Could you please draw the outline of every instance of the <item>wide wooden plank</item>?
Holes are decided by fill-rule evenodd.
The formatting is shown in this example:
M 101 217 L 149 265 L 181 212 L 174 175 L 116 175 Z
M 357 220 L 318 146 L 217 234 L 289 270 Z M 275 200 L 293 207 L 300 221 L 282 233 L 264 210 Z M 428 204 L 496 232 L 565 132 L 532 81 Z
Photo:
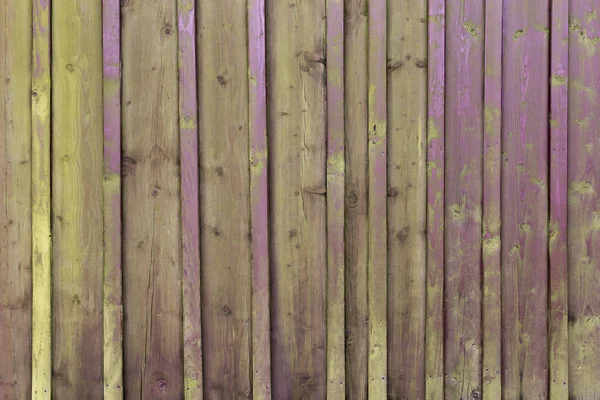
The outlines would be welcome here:
M 568 399 L 568 340 L 568 254 L 567 250 L 568 208 L 567 202 L 568 190 L 568 105 L 569 33 L 569 0 L 551 0 L 550 35 L 550 75 L 550 144 L 549 209 L 550 217 L 548 250 L 549 254 L 549 310 L 548 331 L 549 361 L 549 399 Z
M 271 208 L 272 290 L 272 369 L 274 398 L 324 398 L 326 391 L 326 230 L 326 125 L 325 52 L 326 12 L 324 0 L 287 2 L 268 0 L 267 5 L 267 17 L 268 75 L 267 99 L 270 106 L 268 126 L 270 145 Z
M 181 218 L 182 240 L 183 296 L 184 384 L 186 399 L 201 399 L 203 394 L 202 346 L 201 313 L 200 247 L 199 202 L 198 114 L 197 103 L 196 46 L 195 0 L 182 0 L 178 4 L 179 96 L 179 115 L 181 171 Z
M 170 399 L 183 397 L 183 376 L 181 235 L 179 147 L 177 27 L 176 3 L 165 0 L 156 1 L 132 0 L 124 3 L 122 10 L 123 114 L 123 164 L 122 168 L 123 192 L 124 310 L 125 314 L 124 341 L 124 374 L 126 398 Z
M 104 307 L 103 311 L 104 369 L 104 400 L 123 399 L 123 315 L 122 292 L 122 267 L 121 180 L 121 107 L 120 56 L 120 0 L 103 0 L 103 94 L 104 112 L 103 116 L 104 136 L 104 253 Z
M 103 323 L 103 172 L 102 35 L 102 13 L 100 1 L 94 3 L 83 0 L 65 0 L 52 9 L 52 140 L 52 158 L 53 306 L 53 398 L 100 398 L 103 393 L 103 339 L 101 334 Z
M 486 400 L 502 399 L 501 364 L 501 233 L 501 120 L 502 96 L 502 3 L 494 0 L 485 0 L 484 76 L 484 114 L 483 159 L 482 260 L 483 277 L 482 320 L 482 397 Z
M 426 134 L 427 112 L 427 4 L 424 0 L 411 2 L 394 0 L 388 2 L 387 68 L 388 80 L 388 167 L 388 291 L 388 398 L 402 398 L 423 399 L 425 391 L 425 327 L 426 215 Z
M 198 1 L 198 62 L 200 145 L 202 284 L 203 357 L 209 361 L 204 363 L 204 394 L 206 398 L 215 399 L 244 397 L 250 393 L 252 380 L 251 365 L 251 297 L 252 281 L 250 216 L 249 129 L 247 22 L 246 2 L 229 0 L 224 2 Z
M 548 2 L 533 0 L 505 0 L 503 18 L 504 37 L 503 42 L 502 101 L 502 244 L 502 332 L 503 398 L 546 398 L 548 387 L 547 305 L 548 271 L 547 255 L 548 201 L 548 107 L 549 67 Z
M 31 109 L 32 114 L 31 125 L 31 153 L 32 173 L 31 182 L 32 204 L 32 221 L 31 225 L 32 239 L 31 259 L 32 265 L 32 399 L 50 399 L 52 380 L 52 303 L 51 252 L 52 247 L 51 226 L 51 151 L 51 108 L 50 49 L 51 45 L 50 24 L 50 1 L 37 0 L 32 3 L 33 23 L 32 52 Z
M 368 325 L 364 322 L 368 320 L 367 295 L 367 141 L 365 137 L 368 127 L 367 23 L 368 17 L 367 0 L 345 0 L 344 8 L 345 18 L 344 34 L 345 38 L 344 60 L 345 128 L 345 191 L 346 195 L 345 206 L 345 288 L 346 370 L 346 395 L 348 399 L 366 399 L 367 393 Z
M 597 106 L 597 97 L 600 90 L 600 53 L 599 49 L 600 25 L 597 14 L 600 10 L 597 1 L 587 0 L 583 1 L 571 1 L 570 6 L 569 62 L 568 161 L 568 236 L 569 286 L 568 290 L 569 348 L 569 397 L 575 399 L 588 399 L 600 396 L 600 316 L 600 298 L 598 290 L 600 283 L 600 161 L 597 156 L 600 145 L 598 130 L 600 119 Z
M 31 52 L 32 28 L 32 2 L 10 0 L 0 3 L 0 13 L 3 27 L 0 31 L 0 53 L 3 60 L 0 64 L 0 157 L 0 260 L 0 350 L 4 360 L 0 364 L 0 398 L 13 399 L 31 399 L 31 209 L 31 182 L 32 178 L 31 159 L 31 93 L 32 71 Z
M 428 88 L 427 157 L 427 247 L 426 288 L 427 292 L 425 340 L 426 344 L 425 370 L 426 378 L 426 398 L 433 400 L 443 398 L 444 394 L 444 236 L 444 208 L 445 116 L 445 0 L 429 0 L 428 5 Z

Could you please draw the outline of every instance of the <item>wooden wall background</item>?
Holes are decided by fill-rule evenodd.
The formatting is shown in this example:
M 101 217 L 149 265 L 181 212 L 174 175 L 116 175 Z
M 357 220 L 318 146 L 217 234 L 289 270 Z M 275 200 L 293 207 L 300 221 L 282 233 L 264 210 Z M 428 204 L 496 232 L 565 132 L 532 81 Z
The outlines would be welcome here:
M 597 104 L 600 88 L 600 0 L 177 0 L 0 0 L 0 355 L 0 399 L 180 399 L 325 399 L 543 399 L 593 399 L 600 396 L 600 115 Z

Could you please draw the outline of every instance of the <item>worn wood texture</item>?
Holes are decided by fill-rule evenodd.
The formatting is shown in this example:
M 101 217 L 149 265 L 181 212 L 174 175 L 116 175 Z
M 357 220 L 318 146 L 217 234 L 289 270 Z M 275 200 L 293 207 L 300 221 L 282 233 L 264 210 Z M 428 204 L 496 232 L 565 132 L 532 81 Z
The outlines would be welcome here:
M 53 326 L 52 397 L 57 398 L 100 398 L 103 393 L 103 341 L 102 337 L 103 285 L 103 160 L 102 47 L 97 45 L 102 42 L 102 16 L 101 3 L 78 0 L 64 0 L 52 9 L 52 215 L 53 255 L 52 264 L 53 304 L 52 308 Z
M 31 101 L 32 65 L 31 49 L 32 37 L 32 2 L 6 1 L 0 3 L 0 18 L 3 26 L 0 30 L 0 111 L 0 215 L 0 318 L 0 354 L 4 355 L 0 366 L 0 397 L 8 399 L 31 399 L 31 298 L 32 292 L 31 257 L 31 219 L 32 209 L 31 196 L 32 178 L 30 133 L 32 124 Z
M 268 74 L 267 99 L 270 105 L 268 126 L 270 143 L 271 209 L 272 303 L 272 354 L 273 398 L 324 398 L 326 390 L 326 246 L 326 119 L 325 52 L 326 12 L 324 0 L 288 2 L 269 0 L 267 4 L 267 16 Z
M 345 158 L 345 307 L 346 355 L 345 359 L 346 377 L 346 396 L 350 399 L 365 399 L 367 395 L 368 319 L 367 296 L 367 151 L 367 141 L 365 137 L 368 127 L 367 34 L 367 25 L 368 13 L 366 0 L 345 0 L 344 5 L 345 22 L 344 31 L 345 42 L 344 55 Z
M 425 391 L 425 318 L 426 222 L 426 149 L 427 97 L 427 1 L 406 2 L 393 0 L 388 2 L 387 68 L 388 84 L 387 88 L 388 132 L 388 287 L 388 398 L 400 398 L 423 399 Z
M 168 399 L 183 397 L 182 292 L 180 186 L 179 149 L 177 19 L 175 3 L 164 0 L 153 2 L 141 0 L 131 0 L 124 3 L 121 16 L 122 20 L 123 106 L 122 159 L 124 282 L 124 308 L 126 324 L 124 330 L 124 365 L 125 397 Z
M 548 384 L 547 308 L 548 178 L 547 158 L 548 148 L 548 98 L 549 68 L 548 1 L 524 1 L 504 0 L 503 70 L 502 75 L 502 242 L 502 332 L 503 398 L 542 398 L 547 396 Z
M 597 154 L 600 147 L 600 136 L 597 131 L 600 120 L 597 105 L 597 98 L 600 87 L 600 72 L 597 67 L 600 60 L 598 45 L 600 33 L 600 22 L 597 15 L 599 11 L 597 2 L 589 0 L 570 3 L 569 63 L 568 160 L 568 236 L 569 286 L 568 291 L 569 317 L 569 397 L 575 399 L 588 399 L 600 396 L 600 384 L 597 378 L 600 374 L 600 298 L 598 291 L 600 279 L 600 165 Z

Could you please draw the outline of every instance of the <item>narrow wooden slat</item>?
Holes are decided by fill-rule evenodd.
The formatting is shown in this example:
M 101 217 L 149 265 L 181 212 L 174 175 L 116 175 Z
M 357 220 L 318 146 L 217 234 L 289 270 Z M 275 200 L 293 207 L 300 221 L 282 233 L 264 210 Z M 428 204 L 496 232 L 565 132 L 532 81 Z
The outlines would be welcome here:
M 327 177 L 327 290 L 326 296 L 327 312 L 326 354 L 327 364 L 327 397 L 343 399 L 345 395 L 345 300 L 344 268 L 345 256 L 344 233 L 345 158 L 344 107 L 344 0 L 328 0 L 326 9 L 327 31 Z
M 549 236 L 549 287 L 550 293 L 548 329 L 549 355 L 549 399 L 568 399 L 568 345 L 568 285 L 567 220 L 568 208 L 567 204 L 568 188 L 568 155 L 567 150 L 568 114 L 569 22 L 569 0 L 551 0 L 550 39 L 550 75 L 550 178 L 549 186 L 550 196 L 549 211 L 550 215 Z
M 178 4 L 179 89 L 179 117 L 181 172 L 181 227 L 182 231 L 183 305 L 184 377 L 185 398 L 192 400 L 203 399 L 203 389 L 201 307 L 199 197 L 198 119 L 197 102 L 196 53 L 195 0 L 180 0 Z
M 251 218 L 252 284 L 252 388 L 253 398 L 257 400 L 271 400 L 270 304 L 269 267 L 268 185 L 267 117 L 266 90 L 265 0 L 249 0 L 248 17 L 249 125 L 249 142 L 250 146 L 249 157 L 251 169 L 250 184 Z
M 483 171 L 482 265 L 483 269 L 482 330 L 482 396 L 484 400 L 500 400 L 502 395 L 501 368 L 501 230 L 501 150 L 502 66 L 502 1 L 486 0 L 485 9 L 484 100 Z
M 123 325 L 122 280 L 121 193 L 121 93 L 120 70 L 120 0 L 103 0 L 103 75 L 104 129 L 104 282 L 103 336 L 104 342 L 103 362 L 104 370 L 104 400 L 123 399 Z
M 50 399 L 52 379 L 52 320 L 51 307 L 52 303 L 51 254 L 52 247 L 51 228 L 51 183 L 50 179 L 51 117 L 50 37 L 50 1 L 36 0 L 33 5 L 32 76 L 31 101 L 32 112 L 31 147 L 32 179 L 32 345 L 32 399 Z
M 83 0 L 65 0 L 52 7 L 52 157 L 53 307 L 53 359 L 52 396 L 56 398 L 100 398 L 103 394 L 103 340 L 102 333 L 103 285 L 103 177 L 102 30 L 102 3 Z
M 32 35 L 32 2 L 8 0 L 0 3 L 0 32 L 0 133 L 0 276 L 0 353 L 4 356 L 0 365 L 0 398 L 13 399 L 31 399 L 31 208 L 31 186 L 32 180 L 31 157 L 31 93 L 32 71 L 31 45 Z
M 388 398 L 400 398 L 423 399 L 425 391 L 425 316 L 426 294 L 425 290 L 426 252 L 426 134 L 427 112 L 427 3 L 423 0 L 410 2 L 394 0 L 388 1 L 387 74 L 389 148 L 388 153 L 388 266 L 389 270 L 388 307 Z
M 598 157 L 600 146 L 598 100 L 600 89 L 600 53 L 599 42 L 600 33 L 599 6 L 597 0 L 570 1 L 570 16 L 568 84 L 568 132 L 568 269 L 569 285 L 568 289 L 569 387 L 569 397 L 573 399 L 591 399 L 600 397 L 600 334 L 600 297 L 598 289 L 600 285 L 600 161 Z M 551 83 L 565 85 L 565 80 L 553 75 Z
M 428 82 L 427 163 L 427 270 L 426 287 L 427 293 L 425 338 L 426 344 L 425 372 L 426 376 L 426 398 L 432 400 L 441 399 L 444 395 L 444 235 L 444 200 L 445 97 L 445 0 L 428 0 Z
M 267 98 L 270 109 L 268 125 L 270 153 L 272 279 L 272 349 L 273 399 L 301 398 L 324 398 L 326 394 L 326 248 L 326 116 L 325 55 L 326 13 L 325 0 L 306 1 L 290 1 L 268 0 L 267 5 L 267 22 L 268 74 Z
M 503 66 L 502 77 L 502 206 L 502 334 L 503 398 L 542 398 L 547 396 L 548 384 L 547 308 L 548 266 L 547 248 L 548 208 L 548 106 L 549 67 L 548 2 L 535 0 L 504 0 Z
M 387 397 L 387 129 L 386 54 L 386 0 L 369 0 L 368 5 L 369 24 L 368 31 L 368 77 L 369 87 L 368 110 L 368 247 L 367 274 L 368 326 L 369 330 L 368 345 L 368 399 L 381 399 Z
M 155 2 L 131 0 L 122 5 L 122 24 L 123 100 L 122 162 L 123 196 L 124 305 L 125 318 L 124 335 L 124 377 L 126 398 L 183 399 L 183 366 L 182 297 L 180 185 L 180 154 L 178 106 L 178 59 L 176 2 L 161 0 Z
M 365 399 L 367 394 L 368 327 L 366 323 L 368 318 L 367 295 L 367 152 L 368 143 L 364 138 L 368 123 L 367 25 L 368 17 L 367 0 L 345 0 L 344 10 L 345 18 L 344 34 L 345 38 L 344 61 L 345 127 L 345 191 L 346 195 L 345 206 L 345 265 L 346 353 L 346 395 L 348 399 Z
M 196 1 L 198 19 L 198 58 L 200 157 L 202 301 L 202 335 L 204 366 L 204 396 L 210 399 L 243 398 L 251 393 L 252 373 L 251 345 L 252 299 L 252 279 L 250 214 L 249 111 L 248 92 L 247 5 L 245 1 L 229 0 L 223 2 L 207 1 Z

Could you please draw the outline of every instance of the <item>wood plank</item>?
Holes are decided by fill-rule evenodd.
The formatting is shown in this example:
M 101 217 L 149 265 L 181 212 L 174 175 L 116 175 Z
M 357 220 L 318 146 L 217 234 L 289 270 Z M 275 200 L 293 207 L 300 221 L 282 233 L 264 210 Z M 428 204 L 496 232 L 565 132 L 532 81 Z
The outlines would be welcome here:
M 100 398 L 103 393 L 103 342 L 102 333 L 103 285 L 103 161 L 102 46 L 102 12 L 100 2 L 92 3 L 82 0 L 67 0 L 52 8 L 52 131 L 52 161 L 53 303 L 53 369 L 52 396 L 58 398 Z
M 425 364 L 426 382 L 426 399 L 436 400 L 444 397 L 444 235 L 444 204 L 445 122 L 445 0 L 428 0 L 428 82 L 427 165 L 427 267 L 426 289 L 427 293 L 425 338 L 426 352 Z
M 181 172 L 181 219 L 182 241 L 183 295 L 184 386 L 186 399 L 202 399 L 203 392 L 202 345 L 201 312 L 200 247 L 199 190 L 198 125 L 196 63 L 196 41 L 195 0 L 181 0 L 178 4 L 179 96 L 179 117 Z
M 177 22 L 176 3 L 164 0 L 156 1 L 129 0 L 122 6 L 123 113 L 123 164 L 124 302 L 125 319 L 124 336 L 124 365 L 125 397 L 137 398 L 170 399 L 183 397 L 183 364 L 182 299 L 180 185 L 178 119 L 178 54 L 176 26 Z
M 248 18 L 249 122 L 250 147 L 249 158 L 251 167 L 250 186 L 251 216 L 252 286 L 252 361 L 253 365 L 252 390 L 253 398 L 259 400 L 271 400 L 271 363 L 270 330 L 269 237 L 268 210 L 268 164 L 267 131 L 266 76 L 265 0 L 250 0 L 248 10 Z
M 211 399 L 247 397 L 251 392 L 252 374 L 251 352 L 252 280 L 250 215 L 249 130 L 248 91 L 247 2 L 229 0 L 224 2 L 198 1 L 198 61 L 200 148 L 202 283 L 202 310 L 204 359 L 211 361 L 204 363 L 204 396 Z
M 104 361 L 104 400 L 123 399 L 123 314 L 122 291 L 121 180 L 121 113 L 120 50 L 120 2 L 116 0 L 103 0 L 103 58 L 104 148 L 104 185 L 103 189 L 104 209 L 104 287 L 103 291 L 104 301 L 103 317 Z
M 4 210 L 0 214 L 0 273 L 3 278 L 0 282 L 0 352 L 3 356 L 3 361 L 0 365 L 0 398 L 13 399 L 27 399 L 31 398 L 31 245 L 31 186 L 32 180 L 31 157 L 31 93 L 32 71 L 31 52 L 32 28 L 32 2 L 14 1 L 3 1 L 0 6 L 3 27 L 0 31 L 0 47 L 3 60 L 0 64 L 0 129 L 0 208 Z
M 484 79 L 484 115 L 483 160 L 482 261 L 483 272 L 482 327 L 482 396 L 484 400 L 502 399 L 501 328 L 501 200 L 501 150 L 502 66 L 502 3 L 494 0 L 485 0 Z
M 365 399 L 367 395 L 368 328 L 366 322 L 368 318 L 367 294 L 367 141 L 364 137 L 368 129 L 367 30 L 368 13 L 366 0 L 345 0 L 344 10 L 345 16 L 344 82 L 345 106 L 345 191 L 346 195 L 345 206 L 345 272 L 346 344 L 346 395 L 348 399 Z
M 271 212 L 272 286 L 272 352 L 273 398 L 325 398 L 326 388 L 326 225 L 326 122 L 325 54 L 326 12 L 324 0 L 287 2 L 268 0 L 267 5 L 267 21 L 268 75 L 267 100 L 270 105 L 268 128 L 270 141 Z
M 600 10 L 597 1 L 587 0 L 570 2 L 569 66 L 568 157 L 568 236 L 569 286 L 568 290 L 569 346 L 569 397 L 575 399 L 588 399 L 600 396 L 600 322 L 600 297 L 597 292 L 600 282 L 600 161 L 597 156 L 600 145 L 598 130 L 600 119 L 597 106 L 597 97 L 600 90 L 600 52 L 598 46 L 600 34 L 600 22 L 597 15 Z M 552 82 L 557 83 L 557 79 L 553 77 Z
M 502 351 L 504 398 L 535 398 L 546 397 L 548 388 L 547 304 L 548 268 L 547 258 L 548 198 L 548 97 L 549 68 L 548 1 L 528 1 L 505 0 L 504 11 L 502 122 L 502 259 L 502 316 L 503 334 Z
M 427 107 L 427 1 L 408 2 L 395 0 L 388 2 L 388 20 L 387 51 L 389 148 L 388 153 L 388 275 L 388 398 L 400 398 L 423 399 L 425 391 L 425 316 L 426 294 L 425 290 L 426 252 L 426 137 Z
M 368 196 L 368 230 L 367 289 L 369 338 L 368 343 L 368 399 L 379 399 L 387 397 L 387 108 L 386 71 L 386 34 L 387 30 L 386 13 L 386 0 L 369 0 L 368 5 L 369 24 L 368 31 L 368 77 L 369 87 L 368 110 Z
M 345 293 L 344 270 L 345 254 L 344 233 L 345 157 L 344 104 L 344 0 L 329 0 L 327 4 L 326 14 L 327 26 L 327 145 L 327 290 L 326 298 L 327 310 L 327 330 L 326 349 L 327 369 L 327 398 L 344 398 L 345 394 Z
M 551 0 L 550 39 L 550 75 L 550 154 L 549 211 L 550 215 L 549 236 L 549 317 L 548 324 L 549 366 L 549 399 L 568 399 L 568 363 L 569 359 L 568 316 L 568 258 L 567 245 L 568 223 L 568 207 L 567 203 L 568 191 L 568 115 L 569 23 L 569 0 Z
M 33 21 L 31 98 L 32 124 L 31 130 L 32 196 L 32 337 L 32 399 L 50 399 L 52 380 L 52 301 L 51 252 L 52 248 L 51 227 L 51 183 L 50 179 L 51 169 L 50 153 L 51 145 L 51 106 L 50 49 L 51 45 L 50 24 L 50 1 L 37 0 L 32 3 Z

